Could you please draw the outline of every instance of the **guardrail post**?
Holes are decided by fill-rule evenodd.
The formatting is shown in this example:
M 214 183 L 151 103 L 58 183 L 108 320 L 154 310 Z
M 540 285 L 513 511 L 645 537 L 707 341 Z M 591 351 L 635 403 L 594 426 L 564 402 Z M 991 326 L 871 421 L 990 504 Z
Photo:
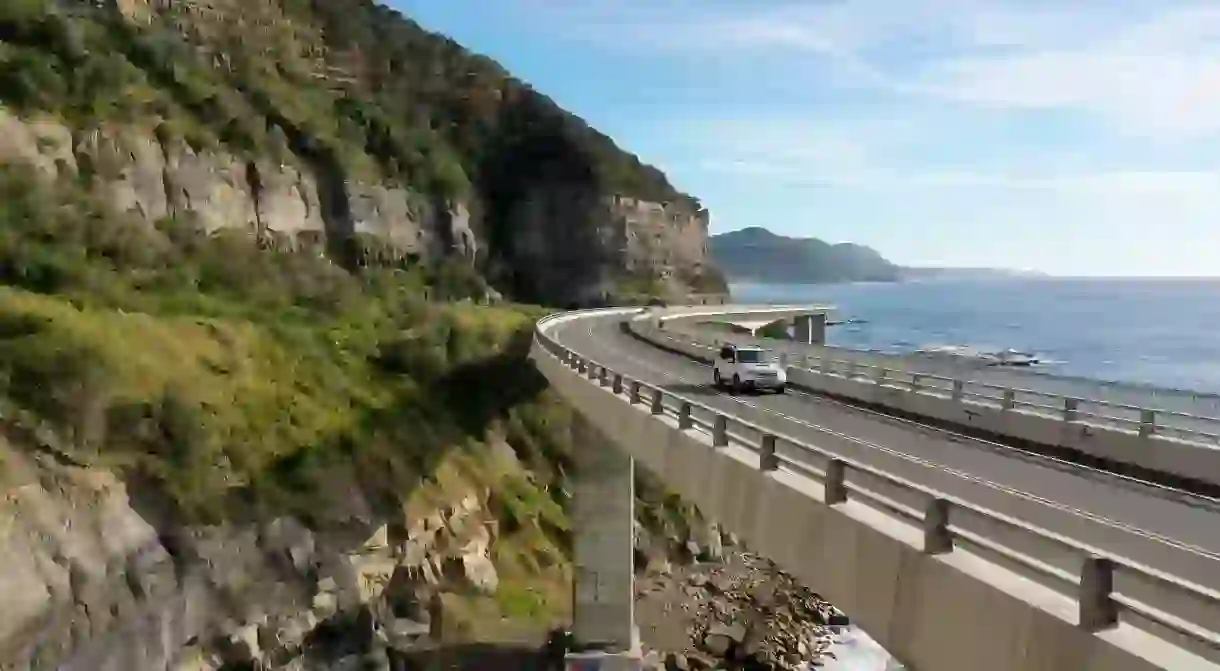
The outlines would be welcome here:
M 924 519 L 924 553 L 932 555 L 950 553 L 953 549 L 953 539 L 949 526 L 950 502 L 941 498 L 933 498 L 927 502 Z
M 1089 632 L 1096 632 L 1115 627 L 1118 622 L 1118 612 L 1117 605 L 1112 598 L 1114 565 L 1110 559 L 1101 557 L 1091 556 L 1084 559 L 1081 570 L 1078 600 L 1079 604 L 1079 626 Z
M 632 404 L 639 404 L 641 401 L 641 383 L 638 381 L 632 381 L 630 384 L 630 389 L 629 402 Z
M 1001 410 L 1012 410 L 1015 406 L 1015 391 L 1012 389 L 1004 389 L 1002 393 L 1001 406 Z
M 763 471 L 773 471 L 778 469 L 778 458 L 776 454 L 776 436 L 768 434 L 763 434 L 760 443 L 760 455 L 759 468 Z
M 857 363 L 854 361 L 848 361 L 847 366 L 844 373 L 844 377 L 849 380 L 855 379 L 857 372 Z
M 1145 409 L 1141 411 L 1139 435 L 1145 437 L 1152 435 L 1156 432 L 1156 411 Z
M 1063 419 L 1066 422 L 1072 422 L 1077 420 L 1081 399 L 1068 397 L 1064 398 Z
M 663 394 L 660 389 L 652 389 L 651 413 L 654 415 L 661 415 L 664 413 Z
M 884 368 L 879 368 L 876 377 L 876 382 L 879 386 L 885 384 L 887 380 L 889 370 Z
M 585 374 L 588 364 L 586 360 L 578 357 L 575 366 L 574 366 L 579 374 Z
M 612 386 L 612 392 L 616 395 L 621 394 L 623 389 L 623 378 L 622 374 L 618 374 L 616 373 L 613 379 Z
M 831 459 L 827 464 L 823 483 L 824 489 L 824 505 L 837 505 L 847 501 L 847 493 L 845 477 L 846 473 L 846 463 L 839 459 Z
M 590 364 L 587 371 L 589 380 L 593 380 L 597 378 L 599 368 L 604 370 L 605 368 L 594 364 Z
M 609 371 L 606 367 L 601 367 L 599 374 L 599 385 L 603 387 L 608 386 L 609 382 Z
M 683 401 L 680 406 L 678 420 L 678 425 L 680 430 L 685 430 L 692 427 L 691 408 L 691 403 Z
M 964 382 L 961 380 L 953 380 L 952 391 L 952 400 L 956 402 L 961 402 L 964 397 Z
M 721 414 L 717 414 L 714 419 L 713 432 L 713 447 L 718 448 L 727 447 L 728 443 L 728 419 L 726 415 Z
M 913 373 L 911 379 L 910 391 L 917 392 L 920 390 L 922 381 L 922 375 L 917 373 Z

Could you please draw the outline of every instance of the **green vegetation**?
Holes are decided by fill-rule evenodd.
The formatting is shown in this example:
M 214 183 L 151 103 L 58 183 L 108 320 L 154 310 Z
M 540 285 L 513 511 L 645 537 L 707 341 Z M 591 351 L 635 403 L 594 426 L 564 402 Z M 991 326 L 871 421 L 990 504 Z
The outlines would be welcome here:
M 490 492 L 502 533 L 493 549 L 505 590 L 484 605 L 466 604 L 471 617 L 521 616 L 540 623 L 566 608 L 568 528 L 561 483 L 569 467 L 571 411 L 551 394 L 525 355 L 539 309 L 425 301 L 423 291 L 454 297 L 443 276 L 379 269 L 352 276 L 313 254 L 261 251 L 238 235 L 206 237 L 182 222 L 166 222 L 159 232 L 116 218 L 69 183 L 50 185 L 12 168 L 0 172 L 0 345 L 0 414 L 8 443 L 71 463 L 113 470 L 185 524 L 290 514 L 320 526 L 351 484 L 387 509 L 461 487 Z M 521 462 L 517 468 L 500 468 L 489 446 L 505 442 Z
M 502 577 L 502 593 L 472 609 L 539 622 L 566 606 L 568 528 L 562 482 L 570 463 L 572 411 L 554 397 L 525 356 L 539 307 L 476 305 L 487 283 L 467 262 L 357 267 L 334 262 L 310 249 L 263 249 L 252 233 L 234 229 L 208 235 L 190 217 L 169 217 L 151 228 L 96 201 L 91 176 L 108 168 L 79 158 L 81 175 L 50 180 L 19 167 L 0 166 L 0 415 L 9 444 L 69 463 L 111 469 L 185 524 L 291 514 L 317 526 L 351 483 L 388 508 L 465 488 L 488 490 L 502 531 L 492 551 Z M 368 179 L 407 186 L 428 200 L 464 200 L 482 218 L 493 248 L 512 234 L 509 215 L 518 199 L 560 181 L 599 193 L 621 192 L 652 200 L 688 200 L 659 173 L 490 62 L 368 0 L 221 0 L 139 4 L 134 18 L 92 1 L 0 0 L 0 106 L 28 114 L 49 114 L 79 133 L 133 123 L 154 128 L 159 141 L 182 140 L 197 149 L 221 147 L 239 157 L 271 157 L 308 163 L 320 180 Z M 645 508 L 659 529 L 678 528 L 671 498 L 658 493 Z M 499 444 L 508 444 L 520 465 L 504 469 L 490 455 Z
M 714 262 L 730 279 L 793 284 L 868 281 L 894 281 L 900 278 L 900 268 L 887 260 L 872 248 L 846 243 L 832 245 L 816 238 L 793 238 L 776 235 L 763 228 L 752 227 L 711 237 L 710 250 Z
M 650 200 L 694 200 L 676 191 L 658 169 L 648 166 L 526 84 L 509 76 L 500 66 L 370 0 L 219 0 L 207 3 L 174 3 L 166 9 L 143 9 L 153 21 L 134 20 L 85 1 L 11 0 L 0 6 L 0 101 L 24 111 L 48 111 L 84 128 L 110 121 L 153 120 L 197 146 L 221 143 L 240 153 L 292 152 L 356 175 L 372 172 L 434 197 L 480 199 L 493 216 L 540 171 L 583 182 L 604 192 L 622 192 Z
M 74 461 L 112 467 L 148 478 L 190 518 L 208 519 L 223 514 L 227 503 L 256 501 L 308 516 L 311 481 L 332 472 L 335 460 L 355 463 L 354 477 L 388 494 L 410 490 L 444 450 L 481 441 L 492 427 L 501 427 L 513 447 L 536 458 L 530 466 L 559 465 L 566 460 L 554 426 L 571 420 L 523 356 L 538 309 L 426 302 L 422 289 L 438 279 L 410 272 L 374 269 L 361 276 L 349 275 L 324 259 L 306 253 L 261 251 L 238 234 L 206 237 L 182 222 L 167 222 L 161 231 L 148 230 L 113 216 L 69 184 L 46 185 L 20 170 L 0 172 L 0 278 L 7 286 L 0 288 L 0 401 L 11 430 L 62 437 L 53 446 Z

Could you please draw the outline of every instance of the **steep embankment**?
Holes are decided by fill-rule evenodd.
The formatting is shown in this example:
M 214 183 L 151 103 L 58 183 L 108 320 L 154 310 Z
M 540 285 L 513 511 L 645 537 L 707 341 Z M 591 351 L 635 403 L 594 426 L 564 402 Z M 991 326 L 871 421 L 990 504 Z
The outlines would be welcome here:
M 250 228 L 272 245 L 321 246 L 346 264 L 433 262 L 450 255 L 475 266 L 502 291 L 525 301 L 558 304 L 593 301 L 640 290 L 676 296 L 688 290 L 721 291 L 723 283 L 706 258 L 708 214 L 696 200 L 675 190 L 664 176 L 493 63 L 369 0 L 314 2 L 280 0 L 78 1 L 20 0 L 0 7 L 1 102 L 9 107 L 0 158 L 33 161 L 50 174 L 81 177 L 119 209 L 152 223 L 166 216 L 190 216 L 206 229 Z
M 900 278 L 900 269 L 871 248 L 848 243 L 830 244 L 816 238 L 794 238 L 776 235 L 763 228 L 753 227 L 713 236 L 710 243 L 711 253 L 715 263 L 729 278 L 740 281 L 754 281 L 785 284 L 806 284 L 863 281 L 894 281 Z
M 702 264 L 706 213 L 629 155 L 491 64 L 369 2 L 56 2 L 17 0 L 0 3 L 0 377 L 0 594 L 0 666 L 19 668 L 345 668 L 367 662 L 382 666 L 432 642 L 526 639 L 566 616 L 570 571 L 565 485 L 575 417 L 524 358 L 538 308 L 478 305 L 497 298 L 488 281 L 513 299 L 583 301 L 631 284 L 674 292 L 712 276 Z M 641 520 L 663 552 L 694 534 L 691 510 L 643 482 Z

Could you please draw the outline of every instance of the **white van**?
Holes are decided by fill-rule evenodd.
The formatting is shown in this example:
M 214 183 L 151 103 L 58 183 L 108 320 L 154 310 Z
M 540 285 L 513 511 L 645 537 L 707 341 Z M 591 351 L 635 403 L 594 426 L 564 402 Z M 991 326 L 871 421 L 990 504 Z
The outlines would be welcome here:
M 786 392 L 786 374 L 783 368 L 767 351 L 755 346 L 741 346 L 726 344 L 719 351 L 714 363 L 713 383 L 716 388 L 721 388 L 727 385 L 735 392 L 747 389 L 755 390 L 770 389 L 782 394 Z

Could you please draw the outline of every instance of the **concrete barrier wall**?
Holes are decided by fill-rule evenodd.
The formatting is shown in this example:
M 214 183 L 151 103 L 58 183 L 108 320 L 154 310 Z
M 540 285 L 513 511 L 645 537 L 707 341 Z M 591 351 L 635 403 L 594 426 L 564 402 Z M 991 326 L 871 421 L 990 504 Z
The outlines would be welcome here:
M 536 343 L 532 358 L 554 388 L 618 445 L 704 512 L 741 536 L 754 550 L 774 560 L 847 613 L 879 643 L 912 669 L 935 671 L 1138 671 L 1214 668 L 1139 630 L 1124 625 L 1095 634 L 1075 625 L 1076 601 L 965 550 L 937 555 L 922 552 L 923 530 L 854 500 L 828 507 L 821 485 L 787 471 L 760 471 L 758 455 L 739 446 L 713 449 L 709 435 L 695 429 L 679 430 L 673 418 L 653 416 L 644 404 L 632 405 L 567 367 Z
M 1074 451 L 1090 456 L 1195 481 L 1220 485 L 1220 449 L 1188 443 L 1157 435 L 1142 436 L 1137 433 L 1081 421 L 1066 421 L 1017 409 L 1005 410 L 967 401 L 961 401 L 862 380 L 854 380 L 789 365 L 787 372 L 789 383 L 817 392 L 826 393 L 1001 436 L 1008 436 L 1033 443 Z M 655 328 L 647 320 L 629 322 L 632 331 L 648 341 L 675 349 L 690 357 L 710 362 L 715 348 L 697 342 L 688 334 Z

